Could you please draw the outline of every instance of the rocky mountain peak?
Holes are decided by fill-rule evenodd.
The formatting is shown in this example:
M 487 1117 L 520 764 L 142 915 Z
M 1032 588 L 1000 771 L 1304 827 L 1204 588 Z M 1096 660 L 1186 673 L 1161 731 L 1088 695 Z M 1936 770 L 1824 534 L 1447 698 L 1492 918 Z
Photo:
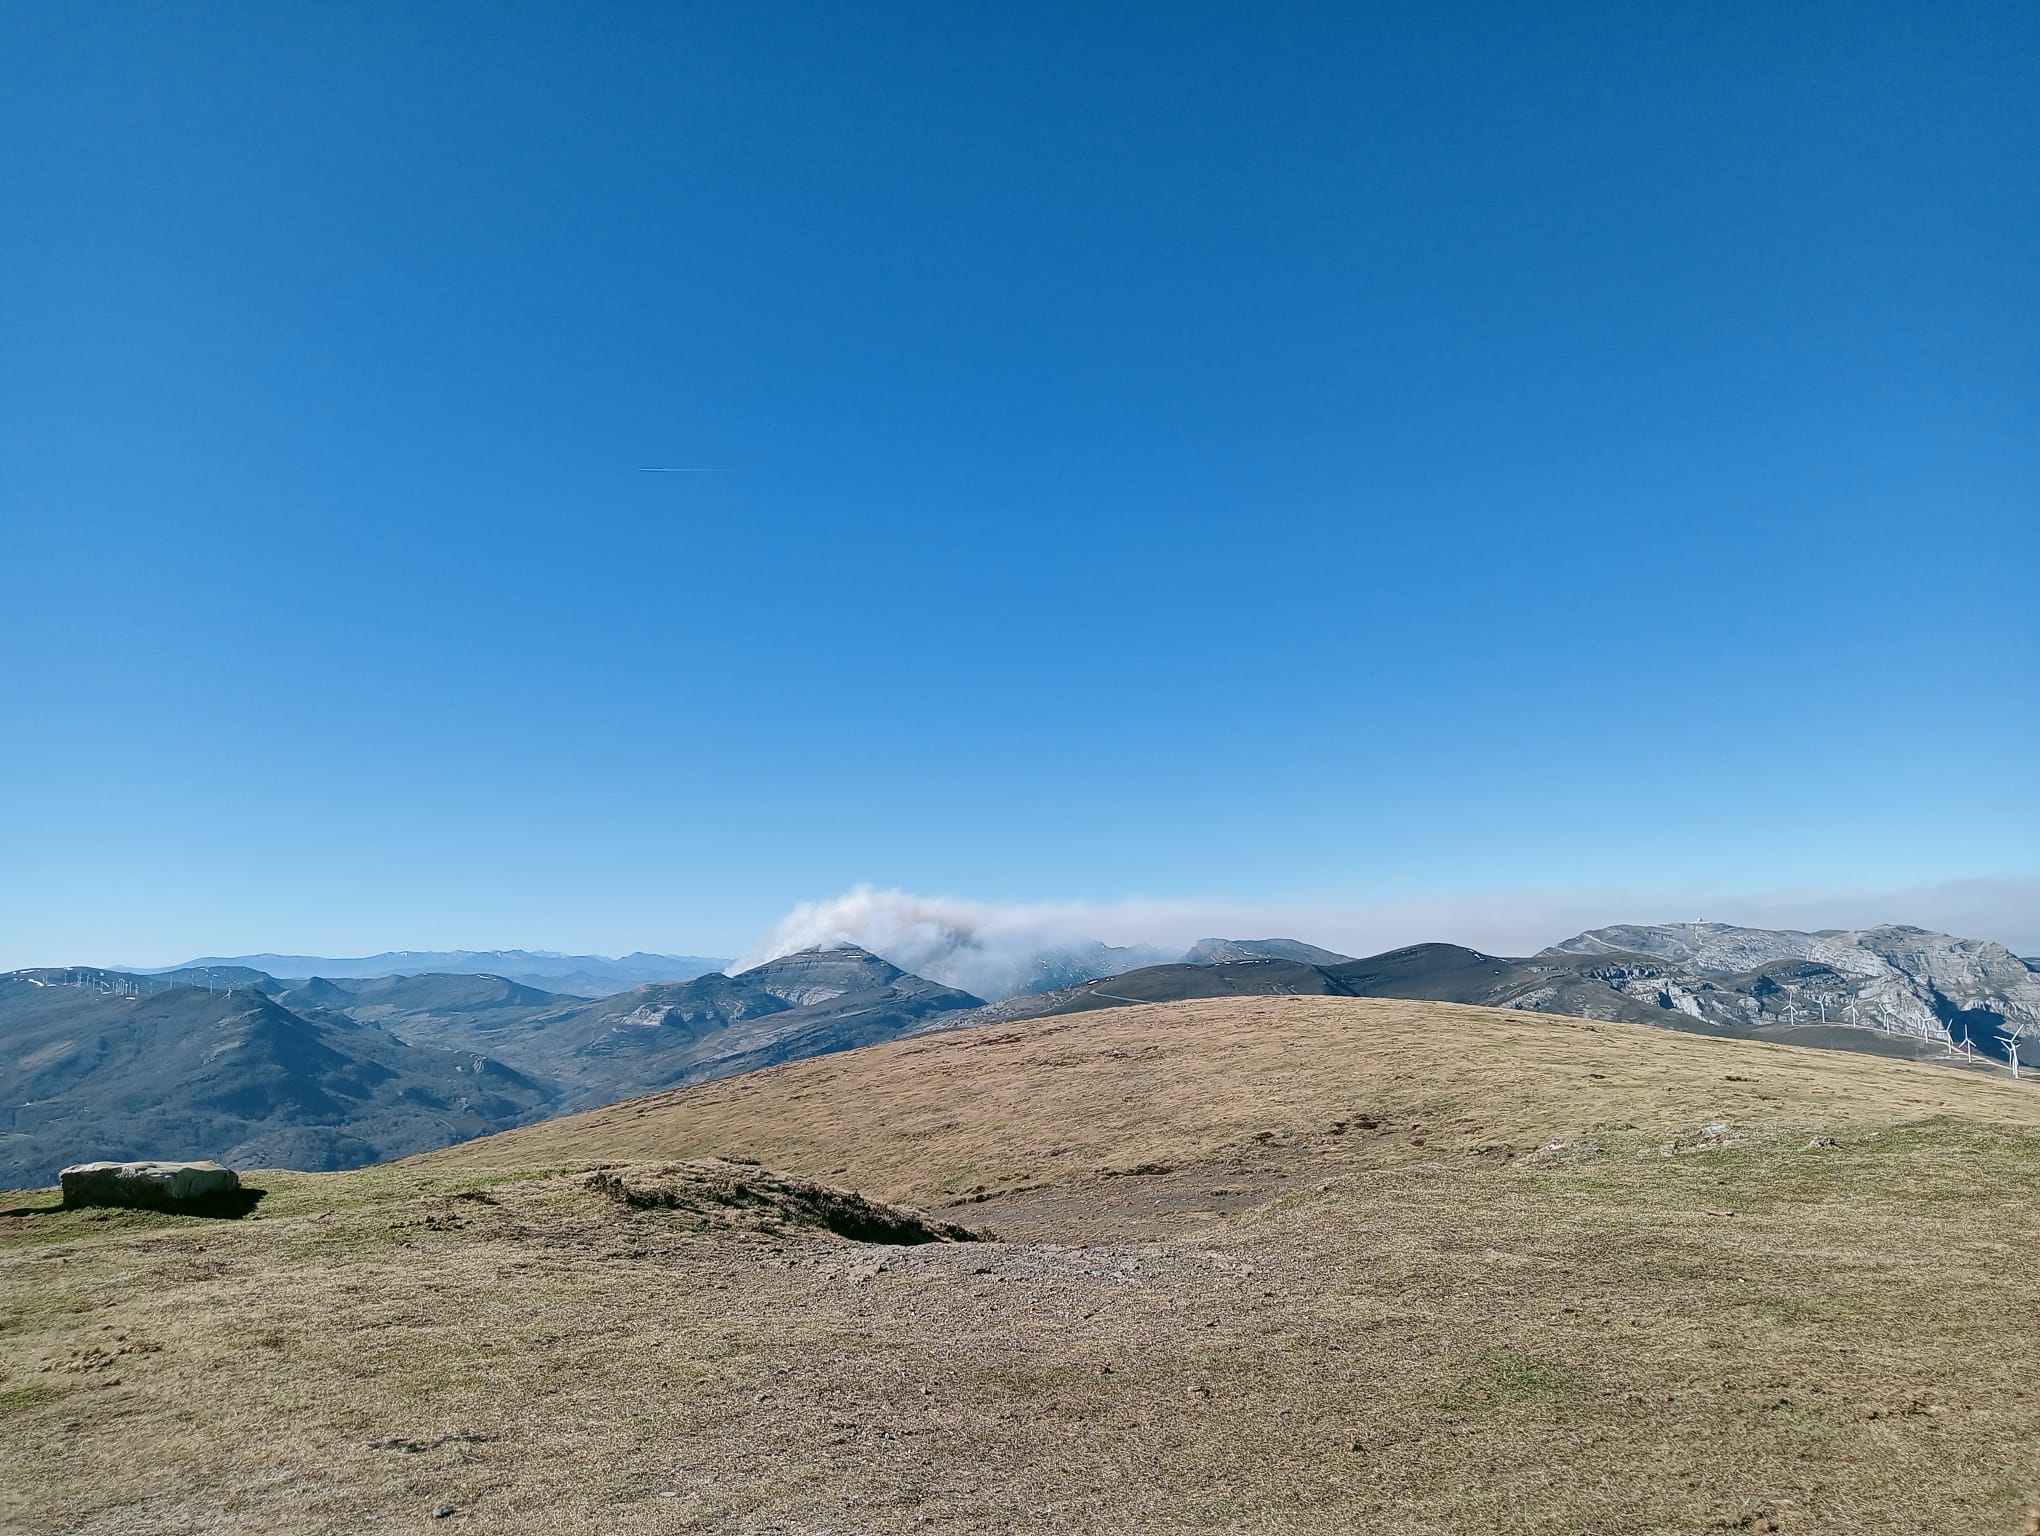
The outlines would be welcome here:
M 855 944 L 843 943 L 776 957 L 736 974 L 749 985 L 799 1008 L 826 1002 L 850 993 L 883 990 L 907 973 Z
M 1740 989 L 1762 994 L 1768 1012 L 1929 1036 L 1944 1028 L 1992 1039 L 2008 1028 L 2040 1029 L 2040 979 L 2025 962 L 1994 941 L 1961 938 L 1906 925 L 1882 925 L 1856 930 L 1768 930 L 1700 922 L 1653 925 L 1620 925 L 1592 930 L 1548 948 L 1536 958 L 1644 956 L 1665 966 L 1663 978 L 1646 978 L 1670 1006 L 1699 1018 L 1712 1018 L 1722 999 Z
M 1331 965 L 1343 963 L 1352 958 L 1299 940 L 1284 938 L 1228 939 L 1212 937 L 1200 940 L 1181 957 L 1185 964 L 1209 964 L 1273 958 L 1315 965 Z

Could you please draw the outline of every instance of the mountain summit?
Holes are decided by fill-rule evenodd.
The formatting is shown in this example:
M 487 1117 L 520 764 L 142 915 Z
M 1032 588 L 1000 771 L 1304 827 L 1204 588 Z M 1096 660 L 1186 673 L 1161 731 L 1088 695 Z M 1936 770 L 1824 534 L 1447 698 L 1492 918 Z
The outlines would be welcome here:
M 1994 1039 L 2011 1027 L 2040 1034 L 2040 975 L 2003 945 L 1894 924 L 1855 930 L 1771 930 L 1697 922 L 1659 925 L 1623 925 L 1591 930 L 1541 951 L 1535 960 L 1568 961 L 1580 956 L 1607 963 L 1629 955 L 1657 963 L 1618 979 L 1621 991 L 1712 1023 L 1752 1022 L 1766 1015 L 1875 1027 L 1900 1033 L 1931 1035 L 1944 1028 Z
M 1207 964 L 1269 958 L 1288 960 L 1313 965 L 1331 965 L 1345 962 L 1352 957 L 1293 939 L 1273 938 L 1251 940 L 1206 938 L 1193 945 L 1181 959 L 1187 964 Z

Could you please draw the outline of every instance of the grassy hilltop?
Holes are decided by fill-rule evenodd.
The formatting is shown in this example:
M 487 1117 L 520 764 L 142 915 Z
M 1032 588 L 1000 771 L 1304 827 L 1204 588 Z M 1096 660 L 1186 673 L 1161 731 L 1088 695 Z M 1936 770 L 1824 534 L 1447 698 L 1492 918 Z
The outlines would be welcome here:
M 250 1175 L 268 1194 L 242 1221 L 57 1210 L 49 1193 L 10 1197 L 0 1224 L 0 1529 L 95 1532 L 595 1531 L 1996 1532 L 2024 1531 L 2040 1485 L 2040 1093 L 1994 1074 L 1450 1004 L 1272 996 L 1152 1005 L 911 1039 L 664 1094 L 353 1173 Z M 863 1242 L 841 1234 L 950 1237 L 959 1223 L 999 1241 Z M 844 1192 L 933 1211 L 927 1223 Z

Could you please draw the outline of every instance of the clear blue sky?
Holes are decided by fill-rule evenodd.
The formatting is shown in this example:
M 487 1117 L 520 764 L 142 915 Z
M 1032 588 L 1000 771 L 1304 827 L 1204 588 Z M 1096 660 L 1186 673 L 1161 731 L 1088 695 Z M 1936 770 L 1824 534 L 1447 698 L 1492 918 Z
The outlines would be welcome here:
M 0 964 L 174 960 L 194 951 L 450 945 L 737 951 L 790 904 L 864 881 L 1006 901 L 1180 897 L 1369 903 L 1471 890 L 1867 888 L 2040 872 L 2040 11 L 2028 4 L 1467 6 L 14 4 L 0 24 Z

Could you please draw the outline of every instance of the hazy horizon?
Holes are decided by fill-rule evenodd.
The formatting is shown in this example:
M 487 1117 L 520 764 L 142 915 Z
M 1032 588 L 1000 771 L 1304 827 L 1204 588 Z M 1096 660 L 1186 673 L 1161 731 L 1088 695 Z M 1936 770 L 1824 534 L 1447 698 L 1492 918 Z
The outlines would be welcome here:
M 1001 903 L 859 886 L 832 898 L 798 904 L 730 944 L 671 942 L 634 944 L 480 943 L 388 943 L 369 945 L 211 945 L 159 957 L 24 957 L 0 940 L 0 970 L 75 963 L 112 969 L 161 970 L 199 959 L 274 955 L 366 958 L 385 954 L 508 951 L 618 959 L 637 952 L 725 960 L 736 967 L 840 938 L 880 953 L 913 954 L 916 925 L 998 935 L 1018 934 L 1045 944 L 1080 940 L 1181 949 L 1201 939 L 1286 937 L 1361 956 L 1428 941 L 1450 942 L 1496 954 L 1526 955 L 1586 930 L 1621 923 L 1721 922 L 1756 928 L 1857 929 L 1896 923 L 2001 943 L 2020 956 L 2040 956 L 2040 881 L 1978 880 L 1898 891 L 1839 893 L 1485 892 L 1407 902 L 1338 907 L 1304 902 L 1255 904 L 1215 900 Z

